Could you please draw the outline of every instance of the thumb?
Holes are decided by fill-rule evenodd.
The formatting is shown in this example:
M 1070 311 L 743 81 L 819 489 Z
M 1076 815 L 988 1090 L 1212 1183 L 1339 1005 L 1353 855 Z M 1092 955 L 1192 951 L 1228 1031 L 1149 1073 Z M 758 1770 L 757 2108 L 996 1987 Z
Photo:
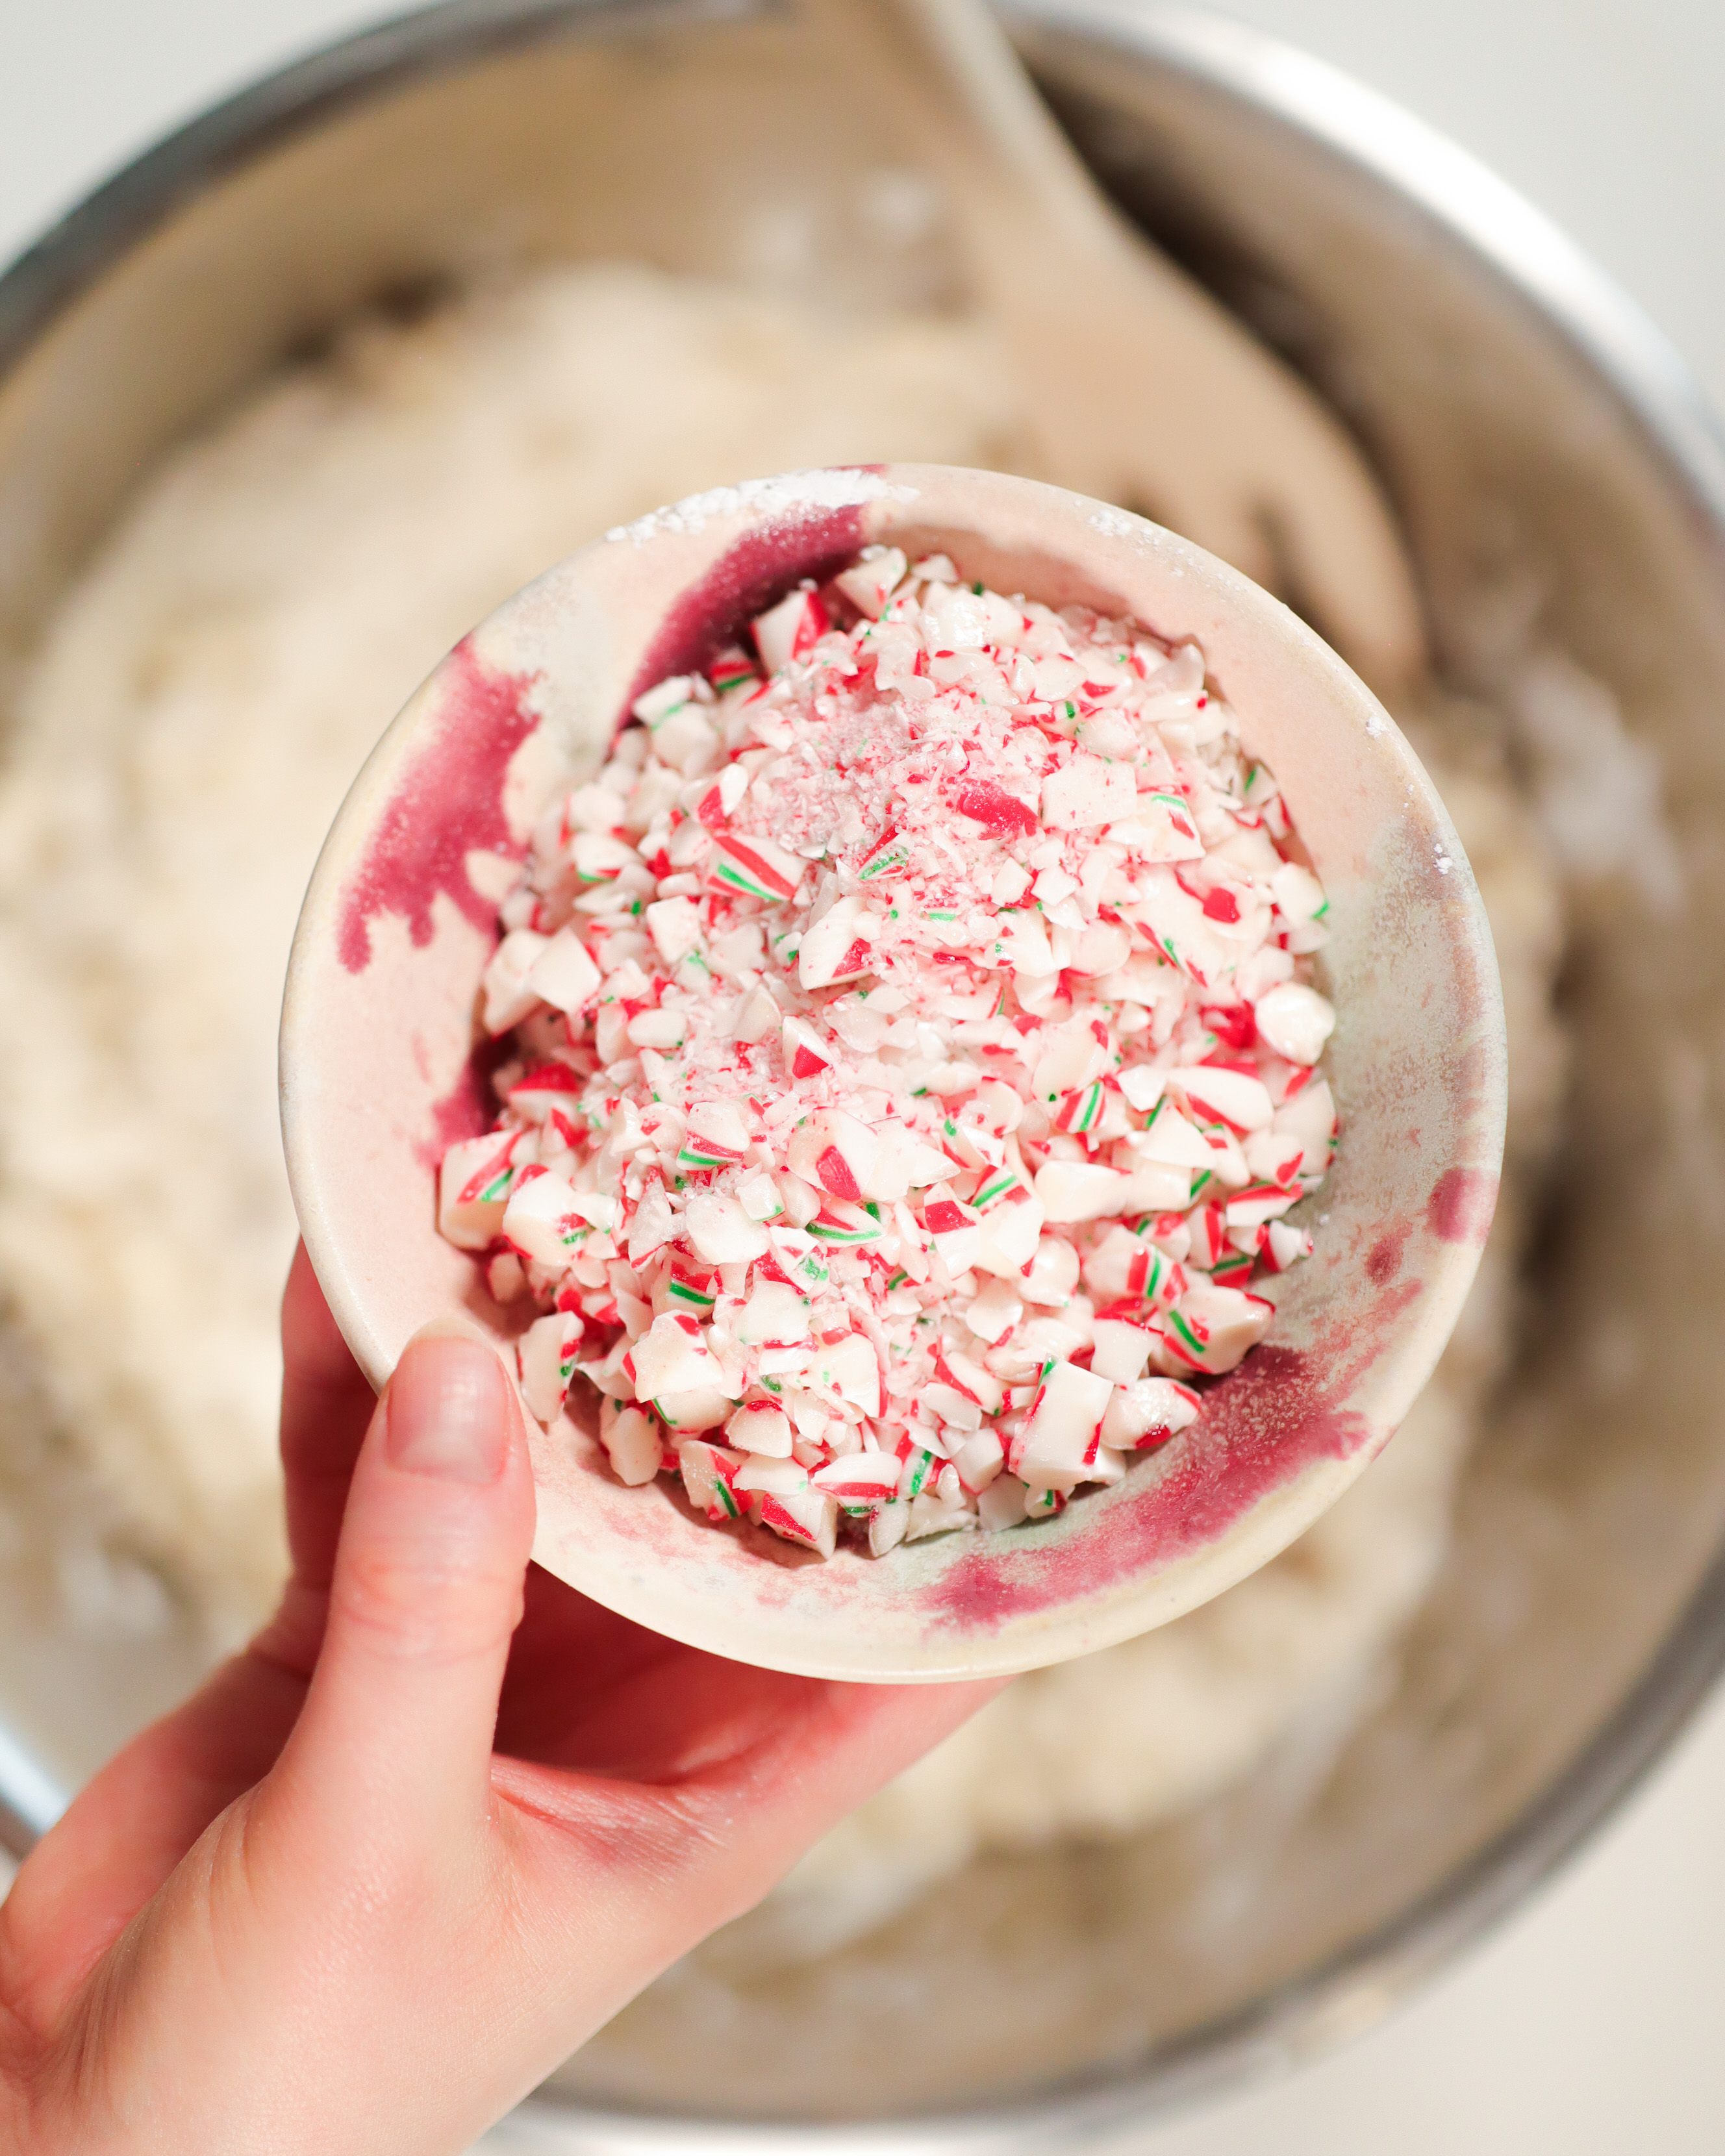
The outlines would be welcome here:
M 523 1581 L 534 1531 L 534 1492 L 516 1391 L 493 1348 L 465 1330 L 433 1324 L 408 1343 L 377 1408 L 355 1467 L 336 1557 L 325 1637 L 303 1708 L 272 1779 L 301 1825 L 352 1839 L 363 1821 L 401 1848 L 438 1847 L 483 1819 L 490 1796 L 490 1761 L 501 1686 L 511 1635 L 521 1614 Z

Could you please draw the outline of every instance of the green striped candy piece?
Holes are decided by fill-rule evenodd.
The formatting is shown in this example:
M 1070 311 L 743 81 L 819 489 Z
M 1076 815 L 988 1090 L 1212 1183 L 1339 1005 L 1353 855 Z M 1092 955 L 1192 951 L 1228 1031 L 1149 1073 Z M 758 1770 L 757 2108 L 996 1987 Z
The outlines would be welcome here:
M 819 1217 L 809 1223 L 806 1232 L 824 1242 L 839 1245 L 859 1245 L 878 1239 L 883 1231 L 875 1206 L 860 1206 L 841 1199 L 829 1199 Z
M 736 1156 L 710 1151 L 702 1146 L 698 1139 L 686 1140 L 676 1157 L 676 1165 L 681 1168 L 696 1170 L 715 1170 L 737 1165 Z
M 910 857 L 910 850 L 906 840 L 894 837 L 879 846 L 865 860 L 858 872 L 859 880 L 870 880 L 882 874 L 906 865 Z

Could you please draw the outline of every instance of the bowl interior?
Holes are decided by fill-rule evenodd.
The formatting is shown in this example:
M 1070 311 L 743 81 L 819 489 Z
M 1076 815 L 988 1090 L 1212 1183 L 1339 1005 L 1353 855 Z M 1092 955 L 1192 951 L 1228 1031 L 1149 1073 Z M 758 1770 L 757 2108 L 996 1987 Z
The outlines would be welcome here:
M 1273 1337 L 1210 1391 L 1199 1421 L 1109 1489 L 1031 1530 L 931 1538 L 875 1561 L 847 1548 L 822 1563 L 756 1527 L 712 1532 L 663 1477 L 640 1491 L 618 1485 L 581 1408 L 535 1440 L 539 1562 L 597 1599 L 664 1631 L 740 1659 L 820 1675 L 894 1681 L 1022 1670 L 1112 1643 L 1180 1614 L 1255 1569 L 1322 1512 L 1374 1456 L 1431 1371 L 1471 1282 L 1495 1204 L 1505 1093 L 1502 1016 L 1488 930 L 1455 830 L 1401 735 L 1358 679 L 1287 610 L 1214 558 L 1156 526 L 1053 487 L 999 474 L 897 465 L 790 476 L 649 519 L 578 552 L 497 610 L 443 663 L 386 736 L 341 809 L 312 880 L 291 958 L 282 1032 L 283 1120 L 290 1176 L 307 1246 L 342 1329 L 377 1382 L 421 1322 L 454 1306 L 506 1342 L 524 1319 L 485 1294 L 479 1267 L 436 1235 L 432 1197 L 440 1147 L 490 1122 L 472 1013 L 495 917 L 467 871 L 475 850 L 516 859 L 547 799 L 594 767 L 633 693 L 715 653 L 766 603 L 872 542 L 950 554 L 965 579 L 1137 619 L 1172 641 L 1195 636 L 1237 714 L 1246 749 L 1274 770 L 1330 898 L 1325 978 L 1340 1014 L 1329 1066 L 1346 1132 L 1309 1262 L 1284 1276 Z
M 1450 1553 L 1432 1596 L 1340 1755 L 1272 1763 L 1229 1796 L 1127 1845 L 993 1859 L 858 1950 L 728 1990 L 686 1971 L 637 2005 L 558 2081 L 584 2147 L 603 2145 L 593 2104 L 675 2114 L 680 2140 L 701 2116 L 845 2118 L 1014 2101 L 1015 2132 L 1045 2141 L 1052 2118 L 1142 2108 L 1362 2024 L 1572 1848 L 1683 1718 L 1725 1648 L 1725 1333 L 1718 1326 L 1725 1089 L 1720 1084 L 1725 793 L 1725 476 L 1677 370 L 1613 295 L 1516 202 L 1363 92 L 1197 12 L 1036 2 L 1014 21 L 1090 159 L 1134 213 L 1326 387 L 1371 448 L 1407 523 L 1450 673 L 1491 694 L 1511 750 L 1558 822 L 1589 737 L 1538 723 L 1541 667 L 1573 657 L 1604 692 L 1597 740 L 1626 742 L 1635 786 L 1680 773 L 1663 805 L 1679 880 L 1651 886 L 1619 854 L 1569 852 L 1573 936 L 1563 1004 L 1578 1046 L 1566 1149 L 1530 1279 L 1522 1362 L 1464 1478 Z M 706 22 L 655 8 L 453 8 L 258 95 L 159 155 L 0 291 L 0 695 L 63 587 L 163 449 L 358 306 L 508 259 L 627 256 L 729 275 L 778 275 L 753 241 L 787 167 L 819 231 L 844 236 L 851 182 L 891 147 L 857 143 L 846 104 L 809 96 L 790 18 Z M 130 1647 L 71 1634 L 24 1563 L 8 1574 L 0 1698 L 7 1720 L 69 1784 L 181 1689 L 200 1651 L 189 1631 Z M 951 269 L 932 242 L 905 275 L 873 265 L 876 290 L 941 300 Z M 8 1373 L 28 1383 L 28 1353 L 10 1338 Z

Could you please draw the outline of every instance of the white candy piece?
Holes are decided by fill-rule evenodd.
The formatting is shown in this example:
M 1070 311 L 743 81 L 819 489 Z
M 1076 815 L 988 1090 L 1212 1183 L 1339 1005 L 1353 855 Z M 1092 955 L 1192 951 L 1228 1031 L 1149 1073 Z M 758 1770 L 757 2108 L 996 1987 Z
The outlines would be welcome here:
M 1292 1264 L 1312 1255 L 1313 1240 L 1309 1231 L 1281 1220 L 1275 1220 L 1269 1223 L 1263 1256 L 1271 1270 L 1276 1273 L 1286 1272 Z
M 1158 1104 L 1146 1131 L 1133 1134 L 1123 1142 L 1137 1160 L 1189 1169 L 1211 1170 L 1215 1152 L 1204 1134 L 1195 1127 L 1168 1098 Z
M 1242 1148 L 1248 1168 L 1255 1180 L 1282 1185 L 1290 1183 L 1301 1173 L 1305 1147 L 1301 1139 L 1286 1132 L 1273 1129 L 1252 1132 L 1243 1142 Z
M 1019 1191 L 983 1212 L 979 1223 L 979 1240 L 972 1263 L 977 1269 L 1016 1285 L 1039 1249 L 1047 1213 L 1040 1199 Z
M 1109 1379 L 1067 1362 L 1056 1362 L 1044 1378 L 1010 1463 L 1015 1474 L 1032 1489 L 1070 1489 L 1085 1478 L 1085 1470 L 1095 1460 L 1102 1420 L 1115 1388 Z
M 641 1011 L 628 1020 L 627 1037 L 633 1045 L 665 1052 L 680 1046 L 687 1033 L 687 1020 L 683 1012 L 674 1008 Z
M 765 1400 L 749 1400 L 737 1409 L 726 1423 L 726 1440 L 740 1451 L 768 1457 L 788 1459 L 792 1455 L 793 1434 L 789 1419 L 781 1409 Z
M 983 1239 L 978 1215 L 968 1207 L 954 1199 L 945 1187 L 936 1185 L 925 1200 L 923 1214 L 931 1247 L 937 1253 L 949 1276 L 956 1279 L 976 1261 Z
M 750 1044 L 764 1038 L 782 1024 L 786 1029 L 797 1021 L 782 1019 L 778 1005 L 765 988 L 756 988 L 742 1005 L 732 1027 L 732 1038 Z
M 901 1466 L 896 1455 L 866 1450 L 835 1459 L 812 1473 L 809 1479 L 813 1486 L 848 1506 L 882 1503 L 895 1493 Z
M 745 1306 L 734 1322 L 735 1337 L 746 1346 L 789 1348 L 807 1341 L 809 1336 L 806 1302 L 794 1288 L 779 1281 L 762 1281 L 754 1286 Z
M 1034 1193 L 1050 1224 L 1069 1224 L 1092 1220 L 1118 1214 L 1123 1204 L 1128 1178 L 1111 1168 L 1096 1163 L 1050 1160 L 1036 1173 Z
M 735 1404 L 734 1397 L 716 1383 L 681 1390 L 664 1392 L 655 1396 L 652 1404 L 657 1414 L 675 1436 L 682 1436 L 717 1428 L 727 1421 Z
M 1190 803 L 1178 794 L 1154 792 L 1136 795 L 1127 820 L 1111 825 L 1106 835 L 1111 842 L 1118 844 L 1151 863 L 1170 863 L 1201 860 L 1205 850 L 1193 819 Z
M 718 1378 L 718 1365 L 706 1344 L 699 1322 L 681 1313 L 667 1312 L 656 1316 L 649 1330 L 629 1349 L 637 1400 L 649 1402 L 662 1395 L 689 1392 L 712 1386 Z
M 686 777 L 696 777 L 709 769 L 719 746 L 719 737 L 711 721 L 698 707 L 687 704 L 654 726 L 654 746 L 657 757 Z
M 1125 1450 L 1158 1442 L 1192 1424 L 1201 1412 L 1199 1396 L 1189 1387 L 1165 1378 L 1149 1377 L 1118 1388 L 1103 1419 L 1102 1436 L 1106 1445 Z
M 964 1321 L 975 1337 L 992 1346 L 1020 1322 L 1024 1303 L 1004 1279 L 997 1278 L 986 1281 L 964 1308 Z
M 870 1555 L 878 1558 L 887 1554 L 905 1539 L 910 1516 L 910 1505 L 899 1502 L 888 1502 L 872 1513 L 870 1522 L 869 1545 Z
M 500 1235 L 527 1260 L 550 1266 L 562 1265 L 571 1250 L 587 1238 L 592 1228 L 589 1214 L 597 1194 L 578 1193 L 561 1176 L 542 1170 L 529 1173 L 524 1171 L 511 1191 L 500 1224 Z
M 999 1532 L 1024 1523 L 1028 1486 L 1011 1472 L 1001 1471 L 978 1495 L 977 1509 L 979 1523 L 985 1531 Z
M 865 901 L 860 895 L 839 899 L 803 936 L 798 957 L 798 979 L 803 991 L 812 991 L 843 980 L 858 978 L 872 970 L 872 953 L 866 937 Z
M 812 1185 L 839 1198 L 860 1203 L 878 1161 L 880 1141 L 872 1129 L 844 1111 L 834 1109 L 816 1112 L 792 1133 L 787 1159 L 792 1172 Z
M 1132 1157 L 1129 1151 L 1127 1157 L 1132 1162 L 1121 1210 L 1122 1214 L 1182 1211 L 1190 1204 L 1194 1174 L 1193 1169 Z
M 1064 1239 L 1044 1235 L 1040 1240 L 1032 1260 L 1019 1285 L 1019 1291 L 1027 1302 L 1045 1307 L 1058 1308 L 1066 1305 L 1077 1285 L 1080 1273 L 1080 1256 L 1073 1245 Z
M 697 1255 L 708 1264 L 746 1263 L 765 1255 L 771 1246 L 767 1228 L 750 1215 L 736 1198 L 711 1191 L 691 1195 L 685 1207 L 684 1227 Z
M 746 1455 L 735 1486 L 742 1491 L 766 1491 L 782 1496 L 798 1494 L 809 1486 L 809 1471 L 793 1459 L 766 1455 Z
M 439 1166 L 439 1231 L 458 1248 L 485 1251 L 500 1235 L 515 1171 L 514 1158 L 522 1142 L 523 1133 L 495 1132 L 450 1146 Z
M 1297 1187 L 1290 1190 L 1271 1190 L 1228 1199 L 1224 1211 L 1229 1229 L 1255 1229 L 1281 1218 L 1301 1195 Z
M 664 720 L 684 708 L 697 691 L 697 680 L 694 675 L 669 676 L 637 698 L 631 707 L 633 716 L 651 729 L 655 729 Z
M 692 1506 L 714 1521 L 739 1518 L 743 1507 L 733 1493 L 734 1478 L 744 1462 L 741 1454 L 698 1438 L 679 1440 L 675 1450 L 685 1494 Z
M 648 930 L 659 952 L 668 966 L 675 966 L 702 944 L 702 925 L 700 910 L 686 895 L 657 901 L 645 908 L 644 917 Z
M 612 1467 L 620 1481 L 631 1486 L 640 1486 L 652 1481 L 660 1470 L 663 1450 L 658 1427 L 651 1417 L 635 1408 L 622 1407 L 608 1399 L 601 1404 L 599 1435 Z
M 1031 981 L 1053 977 L 1060 970 L 1041 917 L 1033 912 L 1008 910 L 995 916 L 993 937 L 984 948 L 988 962 Z
M 1128 961 L 1132 947 L 1131 933 L 1122 923 L 1100 921 L 1085 927 L 1079 935 L 1066 969 L 1086 978 L 1110 975 Z
M 1122 1223 L 1111 1227 L 1082 1260 L 1082 1275 L 1087 1290 L 1102 1303 L 1110 1304 L 1127 1298 L 1148 1301 L 1150 1291 L 1168 1268 L 1159 1252 L 1143 1237 Z
M 1038 1039 L 1044 1044 L 1033 1070 L 1031 1086 L 1034 1096 L 1045 1103 L 1056 1103 L 1063 1094 L 1080 1089 L 1101 1075 L 1107 1064 L 1106 1050 L 1090 1022 L 1071 1023 L 1046 1029 Z
M 1258 1077 L 1243 1072 L 1207 1066 L 1184 1067 L 1172 1074 L 1173 1081 L 1207 1121 L 1223 1121 L 1244 1133 L 1268 1128 L 1275 1110 L 1267 1089 Z
M 835 1549 L 838 1513 L 837 1502 L 823 1491 L 805 1485 L 801 1491 L 760 1493 L 756 1499 L 760 1522 L 785 1539 L 797 1542 L 816 1550 L 822 1557 L 830 1557 Z
M 864 616 L 878 620 L 891 593 L 902 580 L 908 566 L 904 554 L 897 548 L 867 547 L 857 563 L 834 579 L 836 588 Z
M 1169 1312 L 1163 1327 L 1168 1352 L 1178 1363 L 1213 1376 L 1233 1369 L 1266 1332 L 1274 1314 L 1273 1306 L 1264 1299 L 1230 1287 L 1201 1283 L 1190 1288 Z
M 603 979 L 575 928 L 566 927 L 553 936 L 532 961 L 525 976 L 524 988 L 545 1003 L 567 1014 L 580 1012 L 593 1004 Z
M 536 1321 L 517 1341 L 516 1348 L 521 1389 L 530 1411 L 542 1424 L 549 1425 L 562 1414 L 569 1381 L 573 1372 L 583 1329 L 578 1316 L 556 1311 Z
M 1128 1463 L 1127 1454 L 1104 1443 L 1099 1445 L 1096 1460 L 1092 1464 L 1087 1477 L 1087 1481 L 1105 1487 L 1114 1486 L 1124 1480 Z
M 808 1368 L 811 1379 L 828 1388 L 870 1416 L 878 1416 L 881 1411 L 880 1364 L 874 1348 L 862 1335 L 852 1333 L 836 1343 L 819 1346 Z
M 494 1037 L 509 1030 L 532 1011 L 540 999 L 537 992 L 528 985 L 528 977 L 536 962 L 547 951 L 550 939 L 523 927 L 506 933 L 488 962 L 481 977 L 483 1002 L 482 1021 L 487 1032 Z
M 1133 813 L 1136 795 L 1131 764 L 1110 762 L 1081 752 L 1044 779 L 1041 795 L 1041 821 L 1049 829 L 1075 830 L 1112 822 Z
M 1117 1384 L 1130 1386 L 1141 1378 L 1160 1328 L 1153 1329 L 1115 1319 L 1099 1319 L 1096 1322 L 1091 1368 L 1097 1374 Z
M 827 626 L 824 608 L 814 592 L 797 590 L 752 622 L 752 634 L 762 663 L 769 675 L 780 671 L 816 641 Z
M 605 831 L 582 831 L 572 840 L 570 850 L 571 861 L 582 881 L 591 883 L 608 882 L 619 876 L 624 870 L 640 868 L 640 858 L 635 849 L 626 840 Z
M 771 1176 L 763 1170 L 751 1175 L 739 1186 L 737 1195 L 739 1203 L 750 1219 L 763 1224 L 782 1215 L 784 1208 L 777 1187 Z
M 1270 875 L 1271 893 L 1278 909 L 1289 923 L 1298 926 L 1312 920 L 1323 911 L 1327 902 L 1321 881 L 1308 870 L 1296 862 L 1284 862 Z
M 1131 1107 L 1136 1111 L 1147 1114 L 1156 1106 L 1162 1097 L 1170 1075 L 1167 1070 L 1143 1065 L 1128 1066 L 1119 1075 L 1121 1090 Z
M 891 1204 L 909 1196 L 910 1192 L 943 1180 L 952 1173 L 952 1163 L 944 1154 L 895 1118 L 873 1127 L 879 1149 L 861 1186 L 861 1195 L 865 1199 Z
M 589 783 L 572 790 L 563 803 L 560 812 L 562 826 L 570 833 L 580 830 L 612 831 L 623 820 L 626 805 L 624 798 L 601 783 Z
M 685 1148 L 705 1156 L 721 1156 L 740 1160 L 747 1154 L 750 1142 L 750 1125 L 742 1109 L 733 1099 L 711 1099 L 692 1105 L 689 1110 L 685 1143 Z
M 1255 1004 L 1255 1016 L 1259 1034 L 1275 1052 L 1299 1065 L 1310 1065 L 1317 1060 L 1335 1026 L 1335 1011 L 1327 1000 L 1316 991 L 1295 981 L 1271 988 Z
M 1277 1109 L 1273 1126 L 1275 1135 L 1299 1142 L 1301 1148 L 1301 1175 L 1322 1176 L 1327 1168 L 1330 1143 L 1336 1125 L 1333 1097 L 1327 1081 L 1314 1080 Z
M 1148 887 L 1143 897 L 1122 910 L 1123 916 L 1145 927 L 1164 954 L 1201 988 L 1215 988 L 1232 972 L 1240 954 L 1238 948 L 1219 935 L 1204 910 L 1203 901 L 1181 886 L 1171 869 L 1157 866 L 1145 871 Z
M 914 1541 L 934 1534 L 973 1528 L 976 1524 L 976 1517 L 962 1501 L 962 1495 L 949 1502 L 942 1496 L 926 1491 L 911 1501 L 906 1539 Z

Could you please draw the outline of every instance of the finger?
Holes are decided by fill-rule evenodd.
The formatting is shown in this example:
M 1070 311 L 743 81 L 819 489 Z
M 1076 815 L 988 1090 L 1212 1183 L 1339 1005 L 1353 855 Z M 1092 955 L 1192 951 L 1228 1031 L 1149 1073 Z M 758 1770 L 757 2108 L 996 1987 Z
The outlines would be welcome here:
M 290 1574 L 275 1616 L 254 1644 L 254 1652 L 305 1678 L 309 1677 L 321 1645 L 340 1527 L 354 1465 L 375 1404 L 375 1395 L 341 1337 L 301 1243 L 296 1250 L 284 1295 L 281 1317 L 284 1371 L 280 1435 Z
M 349 1482 L 377 1399 L 336 1326 L 302 1244 L 296 1251 L 285 1292 L 282 1312 L 284 1369 L 280 1447 L 286 1482 L 289 1539 L 296 1576 L 312 1586 L 329 1584 Z
M 285 1805 L 324 1851 L 365 1839 L 400 1854 L 444 1845 L 484 1816 L 489 1802 L 488 1769 L 500 1685 L 521 1601 L 535 1518 L 531 1478 L 515 1389 L 492 1348 L 474 1337 L 428 1327 L 407 1348 L 374 1414 L 355 1467 L 333 1572 L 324 1640 L 305 1707 L 262 1803 Z

